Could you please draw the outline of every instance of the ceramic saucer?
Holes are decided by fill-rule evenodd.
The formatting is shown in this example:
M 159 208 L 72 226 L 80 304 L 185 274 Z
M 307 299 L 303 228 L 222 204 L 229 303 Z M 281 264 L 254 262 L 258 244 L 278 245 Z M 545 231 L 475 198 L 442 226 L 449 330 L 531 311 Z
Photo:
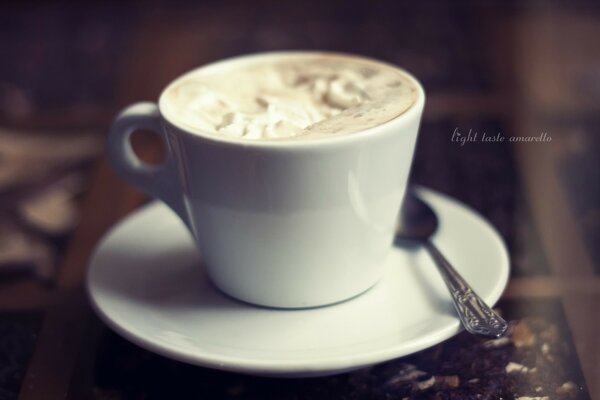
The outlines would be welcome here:
M 234 300 L 222 294 L 209 283 L 203 271 L 201 259 L 186 228 L 164 204 L 155 201 L 134 213 L 111 230 L 99 245 L 92 258 L 87 280 L 90 297 L 97 312 L 110 327 L 135 344 L 165 356 L 202 366 L 257 375 L 299 377 L 327 375 L 349 371 L 413 353 L 443 341 L 461 330 L 446 288 L 435 266 L 422 248 L 395 247 L 388 258 L 385 277 L 367 292 L 351 300 L 332 306 L 300 310 L 281 310 L 257 307 Z M 420 194 L 436 211 L 440 219 L 439 228 L 433 240 L 448 259 L 488 304 L 495 304 L 507 283 L 509 268 L 507 251 L 497 232 L 478 214 L 453 199 L 429 190 L 421 189 Z

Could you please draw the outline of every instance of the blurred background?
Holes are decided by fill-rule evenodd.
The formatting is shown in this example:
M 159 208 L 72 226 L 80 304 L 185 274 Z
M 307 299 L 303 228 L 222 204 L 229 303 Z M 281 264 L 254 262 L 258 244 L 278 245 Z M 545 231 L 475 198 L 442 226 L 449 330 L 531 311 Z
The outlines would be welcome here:
M 600 131 L 600 3 L 589 1 L 303 1 L 156 1 L 142 2 L 3 2 L 0 14 L 0 399 L 59 398 L 49 394 L 94 393 L 94 398 L 155 398 L 165 387 L 149 389 L 142 384 L 123 390 L 124 376 L 146 382 L 151 374 L 120 375 L 114 361 L 125 354 L 140 363 L 140 353 L 112 336 L 91 314 L 82 287 L 87 261 L 97 241 L 110 226 L 147 199 L 118 179 L 103 158 L 105 136 L 112 119 L 122 107 L 140 100 L 155 101 L 166 84 L 185 71 L 222 58 L 260 51 L 295 49 L 333 50 L 369 56 L 399 65 L 420 79 L 428 96 L 413 172 L 413 181 L 457 197 L 483 214 L 497 227 L 509 246 L 513 275 L 501 306 L 518 317 L 530 313 L 546 318 L 566 332 L 567 360 L 579 390 L 572 396 L 600 395 L 600 347 L 597 343 L 600 291 Z M 457 143 L 450 140 L 456 129 L 462 132 L 475 131 L 507 137 L 535 137 L 546 134 L 550 142 Z M 147 161 L 161 161 L 163 148 L 153 135 L 141 131 L 133 137 L 135 150 Z M 99 347 L 115 358 L 99 359 Z M 243 384 L 261 394 L 260 390 L 250 379 Z M 231 385 L 225 377 L 217 384 Z

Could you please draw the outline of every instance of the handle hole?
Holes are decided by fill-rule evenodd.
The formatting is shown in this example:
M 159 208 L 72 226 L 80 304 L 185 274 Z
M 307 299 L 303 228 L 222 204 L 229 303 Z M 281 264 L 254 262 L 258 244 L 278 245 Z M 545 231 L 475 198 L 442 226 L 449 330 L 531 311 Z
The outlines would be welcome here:
M 166 146 L 162 139 L 153 131 L 145 129 L 136 129 L 131 136 L 131 143 L 133 150 L 137 157 L 147 164 L 158 166 L 162 164 L 166 161 L 167 155 Z

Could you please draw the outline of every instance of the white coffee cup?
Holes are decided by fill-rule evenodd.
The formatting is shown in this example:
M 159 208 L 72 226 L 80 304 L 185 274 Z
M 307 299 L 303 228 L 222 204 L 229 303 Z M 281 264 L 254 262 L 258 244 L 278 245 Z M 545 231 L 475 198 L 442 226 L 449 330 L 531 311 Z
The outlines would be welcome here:
M 164 91 L 158 104 L 145 102 L 129 106 L 115 120 L 109 135 L 108 155 L 119 175 L 136 187 L 170 206 L 192 232 L 211 281 L 226 294 L 249 303 L 280 308 L 300 308 L 327 305 L 351 298 L 371 288 L 382 277 L 384 261 L 392 245 L 396 220 L 406 187 L 425 98 L 422 87 L 412 76 L 402 72 L 417 89 L 416 101 L 408 110 L 390 121 L 364 131 L 322 138 L 298 140 L 248 140 L 216 136 L 187 127 L 166 112 Z M 162 138 L 167 148 L 166 161 L 161 165 L 148 165 L 136 156 L 130 144 L 130 134 L 137 129 L 150 129 Z M 277 52 L 243 56 L 210 64 L 210 68 L 230 67 L 234 63 L 266 61 L 299 53 Z M 186 74 L 170 85 L 185 79 Z

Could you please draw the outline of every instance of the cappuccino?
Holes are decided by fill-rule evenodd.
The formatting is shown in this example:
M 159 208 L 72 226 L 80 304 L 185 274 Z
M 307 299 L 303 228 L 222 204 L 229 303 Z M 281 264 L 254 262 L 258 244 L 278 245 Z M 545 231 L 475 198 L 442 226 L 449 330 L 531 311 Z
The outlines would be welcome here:
M 425 99 L 423 89 L 415 78 L 398 68 L 362 57 L 319 52 L 276 52 L 248 55 L 211 64 L 185 74 L 166 87 L 157 103 L 141 102 L 128 106 L 115 119 L 108 138 L 108 155 L 113 165 L 122 177 L 148 194 L 165 202 L 189 229 L 210 279 L 222 292 L 248 303 L 281 308 L 302 308 L 328 305 L 352 298 L 372 287 L 383 275 L 396 230 L 396 221 L 406 188 Z M 158 165 L 149 165 L 137 157 L 129 139 L 137 129 L 151 130 L 164 141 L 166 149 L 164 161 Z
M 283 53 L 278 56 L 244 62 L 233 60 L 199 69 L 185 76 L 170 86 L 163 95 L 162 105 L 172 118 L 182 125 L 207 134 L 252 140 L 296 139 L 325 137 L 362 131 L 386 123 L 408 110 L 416 102 L 417 88 L 411 77 L 403 71 L 392 66 L 365 58 L 327 53 Z

